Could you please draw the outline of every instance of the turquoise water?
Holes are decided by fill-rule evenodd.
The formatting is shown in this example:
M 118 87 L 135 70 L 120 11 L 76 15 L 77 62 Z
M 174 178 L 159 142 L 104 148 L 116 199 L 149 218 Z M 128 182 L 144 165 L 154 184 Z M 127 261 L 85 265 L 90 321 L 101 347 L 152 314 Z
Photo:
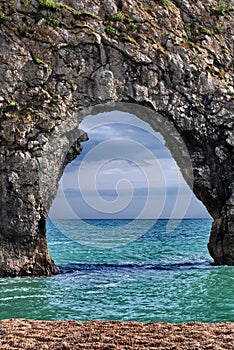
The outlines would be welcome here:
M 171 232 L 167 232 L 167 220 L 160 220 L 146 233 L 126 245 L 111 247 L 101 249 L 89 244 L 87 239 L 87 245 L 77 243 L 63 235 L 52 223 L 48 222 L 48 236 L 49 248 L 52 256 L 61 271 L 60 275 L 47 278 L 12 278 L 0 279 L 0 319 L 15 318 L 25 318 L 50 320 L 59 319 L 74 319 L 79 321 L 94 320 L 124 320 L 177 322 L 200 321 L 209 322 L 234 321 L 234 268 L 225 266 L 221 267 L 211 266 L 211 259 L 206 249 L 211 224 L 211 220 L 184 220 Z M 129 224 L 126 220 L 99 220 L 88 222 L 92 234 L 91 238 L 99 228 L 109 228 L 110 232 Z M 67 229 L 70 237 L 73 231 L 79 232 L 79 221 L 67 221 L 58 223 L 59 228 Z M 147 221 L 134 222 L 131 231 L 136 224 L 136 232 L 143 231 Z M 84 242 L 84 236 L 81 235 L 80 241 Z M 112 244 L 115 240 L 110 233 Z M 79 235 L 75 238 L 79 240 Z

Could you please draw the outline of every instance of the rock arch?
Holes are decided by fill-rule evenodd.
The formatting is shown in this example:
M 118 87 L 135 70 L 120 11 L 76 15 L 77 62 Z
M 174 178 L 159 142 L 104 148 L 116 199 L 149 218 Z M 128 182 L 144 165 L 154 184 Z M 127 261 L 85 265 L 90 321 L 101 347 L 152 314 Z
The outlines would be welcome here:
M 189 152 L 194 180 L 192 186 L 195 194 L 205 205 L 214 220 L 208 248 L 216 264 L 234 265 L 234 216 L 233 147 L 234 143 L 233 126 L 233 92 L 232 69 L 231 6 L 211 0 L 204 2 L 155 1 L 121 0 L 91 1 L 49 1 L 45 0 L 17 1 L 1 2 L 0 21 L 0 81 L 0 225 L 0 276 L 33 275 L 50 275 L 58 272 L 47 251 L 45 223 L 51 199 L 55 195 L 58 181 L 66 164 L 74 158 L 81 150 L 80 142 L 87 138 L 78 128 L 79 123 L 85 115 L 115 108 L 125 110 L 132 103 L 138 106 L 140 115 L 144 106 L 152 111 L 151 122 L 163 123 L 170 129 L 170 124 L 179 133 Z M 168 142 L 171 151 L 181 149 L 172 132 Z M 174 151 L 174 156 L 186 177 L 182 158 Z

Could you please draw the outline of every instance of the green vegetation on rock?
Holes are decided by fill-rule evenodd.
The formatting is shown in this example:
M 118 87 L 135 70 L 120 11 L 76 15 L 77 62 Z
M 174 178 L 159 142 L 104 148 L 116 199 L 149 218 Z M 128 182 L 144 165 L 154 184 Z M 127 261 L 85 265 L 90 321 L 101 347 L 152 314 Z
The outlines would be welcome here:
M 9 107 L 14 108 L 12 109 L 17 109 L 19 107 L 19 103 L 16 101 L 12 101 L 9 103 Z
M 106 25 L 105 29 L 108 34 L 116 35 L 118 33 L 117 29 L 110 25 Z
M 221 1 L 219 5 L 214 11 L 215 14 L 223 16 L 227 13 L 229 13 L 233 11 L 234 11 L 234 8 L 229 7 L 225 1 Z
M 34 59 L 34 62 L 38 65 L 42 64 L 45 65 L 47 64 L 41 59 L 37 57 Z
M 62 3 L 57 2 L 52 0 L 38 0 L 38 1 L 41 6 L 41 7 L 51 10 L 59 10 L 57 9 L 67 6 Z

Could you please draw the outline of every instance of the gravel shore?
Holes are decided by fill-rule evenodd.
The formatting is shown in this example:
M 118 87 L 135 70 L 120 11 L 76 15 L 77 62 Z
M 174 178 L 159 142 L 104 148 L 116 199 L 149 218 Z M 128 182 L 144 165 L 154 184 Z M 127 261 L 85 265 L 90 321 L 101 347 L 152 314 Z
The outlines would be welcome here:
M 39 350 L 49 349 L 58 350 L 87 349 L 91 350 L 98 349 L 109 350 L 116 349 L 120 350 L 140 349 L 189 349 L 187 350 L 215 349 L 219 350 L 226 349 L 234 350 L 234 323 L 230 322 L 226 323 L 215 323 L 211 324 L 199 323 L 176 324 L 158 323 L 123 322 L 113 321 L 104 322 L 98 321 L 82 322 L 70 321 L 43 321 L 16 319 L 0 321 L 0 350 L 9 349 Z

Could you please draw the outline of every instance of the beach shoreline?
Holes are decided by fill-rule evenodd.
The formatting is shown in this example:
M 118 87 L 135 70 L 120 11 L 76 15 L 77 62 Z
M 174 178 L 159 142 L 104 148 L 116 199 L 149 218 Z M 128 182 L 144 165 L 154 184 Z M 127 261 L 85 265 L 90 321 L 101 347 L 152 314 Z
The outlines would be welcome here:
M 180 349 L 184 350 L 219 349 L 234 349 L 234 322 L 210 323 L 193 322 L 181 324 L 175 324 L 156 322 L 143 323 L 139 322 L 103 321 L 97 321 L 79 322 L 71 320 L 69 321 L 46 321 L 19 319 L 0 320 L 0 350 L 8 349 L 43 350 L 100 349 L 107 350 L 116 349 L 120 350 L 143 349 Z

